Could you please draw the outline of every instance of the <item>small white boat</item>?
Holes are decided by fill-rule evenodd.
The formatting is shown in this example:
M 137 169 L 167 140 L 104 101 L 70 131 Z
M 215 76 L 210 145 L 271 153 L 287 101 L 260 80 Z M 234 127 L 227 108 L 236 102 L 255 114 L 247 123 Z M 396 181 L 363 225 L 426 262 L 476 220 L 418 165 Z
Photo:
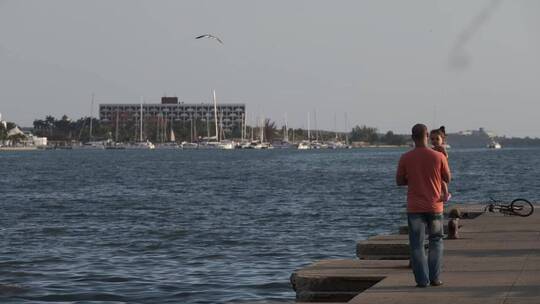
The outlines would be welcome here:
M 223 141 L 219 142 L 218 147 L 220 149 L 228 150 L 232 150 L 236 148 L 236 145 L 234 141 L 228 140 L 221 140 Z
M 499 143 L 495 141 L 491 141 L 487 146 L 487 148 L 492 149 L 501 149 L 502 147 Z
M 199 144 L 192 142 L 187 142 L 185 141 L 181 143 L 180 148 L 183 149 L 197 149 L 201 146 Z
M 72 145 L 72 149 L 99 149 L 97 150 L 105 149 L 105 146 L 103 142 L 99 142 L 93 141 L 94 142 L 89 142 L 76 144 Z
M 263 143 L 257 143 L 254 147 L 254 149 L 272 149 L 274 148 L 271 144 L 266 142 L 261 142 Z
M 165 150 L 180 149 L 180 147 L 177 143 L 173 142 L 170 142 L 166 143 L 162 143 L 155 145 L 155 147 L 156 149 Z
M 125 145 L 123 143 L 115 142 L 109 142 L 105 145 L 105 149 L 110 150 L 121 150 L 126 149 Z
M 348 148 L 348 145 L 341 141 L 332 141 L 334 142 L 330 142 L 327 144 L 329 149 L 344 149 Z
M 155 149 L 155 145 L 149 141 L 148 140 L 145 142 L 136 142 L 125 146 L 126 149 L 147 149 L 151 150 Z
M 219 145 L 219 142 L 215 141 L 204 141 L 199 143 L 197 148 L 200 149 L 217 149 Z
M 240 149 L 254 149 L 254 148 L 257 143 L 248 141 L 244 141 L 239 144 Z
M 303 150 L 312 149 L 312 146 L 310 142 L 307 141 L 303 141 L 298 144 L 298 148 L 296 149 Z

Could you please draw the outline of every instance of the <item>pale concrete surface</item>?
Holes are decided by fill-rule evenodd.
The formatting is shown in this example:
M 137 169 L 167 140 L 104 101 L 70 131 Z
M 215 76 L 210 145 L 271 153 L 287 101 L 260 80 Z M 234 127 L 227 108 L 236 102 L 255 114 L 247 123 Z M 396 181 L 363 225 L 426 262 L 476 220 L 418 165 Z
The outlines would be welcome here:
M 311 302 L 318 302 L 339 301 L 346 302 L 351 299 L 359 293 L 367 289 L 375 284 L 391 273 L 398 272 L 409 272 L 408 264 L 408 260 L 394 260 L 390 261 L 370 260 L 342 259 L 344 260 L 324 260 L 316 262 L 302 269 L 295 272 L 291 275 L 291 283 L 296 293 L 296 298 L 298 301 Z
M 409 243 L 408 238 L 397 238 L 397 235 L 395 239 L 376 239 L 370 238 L 370 239 L 357 242 L 356 254 L 359 259 L 376 260 L 403 260 L 409 259 Z
M 393 304 L 432 303 L 443 304 L 447 303 L 484 304 L 525 304 L 540 303 L 540 213 L 537 209 L 532 216 L 525 218 L 488 213 L 470 221 L 460 230 L 461 239 L 444 241 L 445 250 L 442 278 L 444 285 L 439 287 L 415 288 L 412 271 L 391 273 L 378 283 L 355 297 L 348 304 Z

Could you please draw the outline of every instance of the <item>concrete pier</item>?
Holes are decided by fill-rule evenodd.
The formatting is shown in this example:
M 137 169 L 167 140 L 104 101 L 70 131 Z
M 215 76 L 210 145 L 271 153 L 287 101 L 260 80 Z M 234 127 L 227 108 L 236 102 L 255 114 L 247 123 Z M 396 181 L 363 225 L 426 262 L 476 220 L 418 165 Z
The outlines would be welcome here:
M 297 302 L 324 302 L 362 304 L 379 304 L 440 303 L 525 304 L 540 303 L 540 211 L 536 209 L 534 214 L 529 217 L 505 216 L 498 213 L 486 213 L 473 219 L 464 221 L 460 231 L 460 240 L 445 240 L 444 261 L 442 278 L 444 285 L 438 287 L 416 288 L 412 272 L 408 267 L 408 260 L 332 260 L 320 261 L 295 272 L 291 277 L 291 281 L 297 293 Z M 401 246 L 406 239 L 406 235 L 375 236 L 362 244 L 373 243 L 397 244 Z

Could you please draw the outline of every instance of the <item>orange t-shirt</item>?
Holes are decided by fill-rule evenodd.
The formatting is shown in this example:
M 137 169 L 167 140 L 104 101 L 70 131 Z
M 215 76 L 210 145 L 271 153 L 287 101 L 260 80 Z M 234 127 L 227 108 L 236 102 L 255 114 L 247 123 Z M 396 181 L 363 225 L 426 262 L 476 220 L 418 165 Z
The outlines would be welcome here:
M 402 155 L 399 162 L 397 173 L 398 176 L 403 176 L 406 178 L 408 187 L 407 198 L 407 212 L 412 213 L 419 213 L 424 212 L 435 213 L 439 213 L 443 212 L 443 203 L 441 200 L 441 191 L 442 175 L 450 177 L 450 169 L 446 157 L 441 153 L 426 147 L 418 147 Z

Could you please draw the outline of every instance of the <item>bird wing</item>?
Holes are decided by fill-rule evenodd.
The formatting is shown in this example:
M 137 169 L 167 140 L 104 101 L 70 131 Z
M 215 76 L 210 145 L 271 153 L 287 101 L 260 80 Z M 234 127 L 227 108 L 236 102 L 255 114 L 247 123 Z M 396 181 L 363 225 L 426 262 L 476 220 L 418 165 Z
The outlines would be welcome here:
M 219 43 L 224 44 L 222 40 L 219 38 L 215 36 L 208 34 L 204 34 L 206 35 L 201 35 L 194 38 L 196 39 L 207 38 L 211 38 L 217 40 Z

